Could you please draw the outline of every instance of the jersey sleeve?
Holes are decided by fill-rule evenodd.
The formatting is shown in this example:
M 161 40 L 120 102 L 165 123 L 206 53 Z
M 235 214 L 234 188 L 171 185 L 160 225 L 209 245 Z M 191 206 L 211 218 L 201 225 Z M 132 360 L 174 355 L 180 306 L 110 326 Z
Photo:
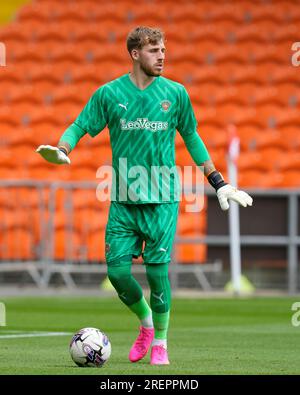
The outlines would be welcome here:
M 87 133 L 93 137 L 99 134 L 106 126 L 108 122 L 107 107 L 105 91 L 105 86 L 102 86 L 94 92 L 85 106 L 77 118 L 74 123 L 82 129 Z
M 197 123 L 192 106 L 189 96 L 185 88 L 182 86 L 180 90 L 179 102 L 179 106 L 178 111 L 179 111 L 178 122 L 176 128 L 179 132 L 183 138 L 189 135 L 194 133 L 197 129 Z

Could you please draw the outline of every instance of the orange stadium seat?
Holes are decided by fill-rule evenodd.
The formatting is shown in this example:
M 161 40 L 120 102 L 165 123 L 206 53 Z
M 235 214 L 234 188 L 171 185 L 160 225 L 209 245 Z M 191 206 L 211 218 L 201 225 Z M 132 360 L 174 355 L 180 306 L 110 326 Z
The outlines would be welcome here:
M 254 108 L 249 107 L 245 107 L 243 111 L 240 112 L 235 116 L 234 123 L 238 129 L 236 130 L 241 130 L 239 129 L 246 126 L 251 127 L 260 128 L 264 128 L 268 125 L 263 124 L 256 116 L 256 112 Z
M 27 44 L 33 44 L 38 42 L 39 41 L 38 34 L 44 27 L 45 29 L 45 24 L 40 20 L 29 20 L 27 21 L 22 21 L 22 28 L 21 30 L 24 37 L 24 43 Z M 15 23 L 18 27 L 20 25 L 20 21 L 17 20 Z
M 189 166 L 194 165 L 194 162 L 186 147 L 185 146 L 181 146 L 176 148 L 176 165 L 183 166 Z
M 127 20 L 128 21 L 134 22 L 137 26 L 142 25 L 149 26 L 160 25 L 166 21 L 166 16 L 170 8 L 168 4 L 160 3 L 156 3 L 154 7 L 150 2 L 149 4 L 145 3 L 144 2 L 143 7 L 132 7 L 128 9 L 123 11 L 123 22 Z M 183 11 L 184 14 L 184 10 Z
M 217 7 L 212 7 L 211 11 L 209 12 L 209 16 L 212 21 L 215 22 L 226 20 L 232 21 L 236 23 L 239 23 L 243 21 L 244 17 L 244 10 L 237 7 L 233 4 L 228 3 L 224 3 L 222 4 L 221 4 Z
M 175 249 L 174 255 L 177 262 L 183 264 L 194 264 L 205 263 L 207 259 L 207 246 L 204 244 L 200 244 L 197 242 L 193 243 L 180 243 L 176 244 Z
M 18 45 L 26 43 L 28 39 L 26 35 L 23 30 L 24 29 L 20 29 L 17 23 L 11 23 L 1 28 L 0 35 L 0 41 L 4 43 L 8 48 L 12 48 Z
M 278 9 L 277 4 L 264 3 L 266 4 L 259 4 L 259 6 L 254 7 L 251 9 L 251 13 L 253 18 L 253 21 L 257 22 L 258 21 L 270 21 L 275 23 L 279 22 L 276 11 L 275 13 L 274 11 Z
M 240 93 L 238 88 L 235 86 L 226 86 L 225 88 L 221 89 L 216 93 L 215 98 L 215 102 L 216 106 L 223 105 L 245 105 L 249 103 L 249 101 L 247 97 L 243 97 Z
M 104 230 L 101 229 L 90 234 L 87 239 L 87 245 L 88 259 L 91 261 L 99 261 L 104 262 L 105 260 L 105 235 Z
M 260 149 L 260 154 L 261 152 L 262 159 L 269 168 L 269 171 L 273 171 L 276 172 L 280 171 L 281 164 L 286 152 L 285 150 L 277 147 L 266 146 L 266 147 Z
M 191 100 L 192 104 L 194 103 L 206 105 L 213 104 L 214 102 L 214 98 L 212 95 L 208 94 L 204 95 L 200 88 L 200 86 L 195 84 L 196 85 L 191 85 L 187 87 L 187 90 Z
M 36 104 L 28 102 L 21 102 L 19 103 L 14 103 L 13 108 L 13 115 L 15 120 L 18 124 L 19 126 L 26 127 L 31 125 L 33 115 L 37 108 Z
M 260 151 L 254 150 L 256 151 L 250 151 L 242 152 L 239 157 L 237 163 L 238 168 L 242 173 L 245 171 L 251 170 L 262 171 L 268 171 L 270 167 L 270 165 L 269 164 Z
M 300 94 L 298 86 L 298 84 L 292 83 L 288 83 L 284 84 L 280 84 L 280 87 L 278 88 L 278 92 L 280 92 L 280 95 L 278 95 L 278 100 L 285 106 L 296 107 L 300 102 Z
M 193 9 L 195 14 L 196 12 L 203 22 L 207 22 L 211 20 L 211 14 L 214 9 L 213 5 L 210 1 L 206 0 L 204 0 L 200 2 L 195 2 L 194 4 L 190 3 L 191 13 Z M 180 11 L 181 7 L 175 7 L 172 9 L 172 13 L 176 13 L 177 17 L 177 19 L 180 19 Z
M 279 163 L 280 170 L 285 172 L 288 171 L 293 171 L 300 170 L 300 157 L 299 152 L 289 152 L 287 156 L 285 153 L 285 151 L 282 151 L 282 152 Z
M 14 114 L 11 113 L 11 109 L 9 106 L 5 106 L 0 108 L 0 123 L 1 125 L 5 125 L 5 127 L 10 126 L 15 127 L 18 125 L 18 121 L 14 115 Z
M 233 76 L 233 81 L 235 84 L 239 84 L 248 83 L 246 84 L 253 83 L 259 85 L 263 84 L 265 82 L 264 77 L 260 74 L 258 74 L 258 70 L 256 66 L 248 66 L 236 69 L 235 73 Z
M 29 148 L 33 149 L 33 148 L 38 141 L 36 131 L 30 127 L 22 127 L 24 128 L 19 128 L 15 131 L 13 133 L 9 138 L 9 142 L 10 148 L 15 150 L 18 148 L 19 152 L 17 153 L 21 154 L 21 149 L 24 149 L 24 154 L 26 153 Z M 19 155 L 22 157 L 24 155 Z M 16 153 L 17 151 L 13 151 Z
M 275 10 L 278 20 L 282 22 L 296 22 L 300 20 L 300 16 L 298 4 L 293 1 L 285 1 L 283 2 L 278 2 L 277 6 Z
M 76 84 L 88 82 L 89 84 L 94 83 L 96 88 L 97 83 L 98 85 L 102 84 L 105 82 L 105 78 L 102 74 L 100 69 L 98 65 L 90 64 L 85 64 L 73 69 L 72 72 L 72 81 Z
M 30 44 L 26 44 L 22 43 L 15 46 L 8 51 L 7 57 L 7 61 L 17 63 L 29 61 L 32 62 L 41 63 L 45 58 L 44 59 L 44 55 L 40 50 L 40 46 L 35 44 L 29 43 Z
M 279 24 L 274 31 L 274 41 L 277 43 L 285 42 L 290 50 L 291 43 L 296 42 L 299 40 L 298 33 L 298 24 L 295 22 L 291 23 L 285 24 Z
M 68 21 L 76 21 L 79 23 L 85 23 L 85 16 L 81 11 L 80 7 L 78 7 L 78 2 L 74 3 L 72 2 L 70 3 L 59 3 L 58 7 L 55 7 L 55 20 L 62 24 L 63 24 Z M 87 6 L 89 6 L 88 4 L 87 2 Z
M 68 36 L 65 29 L 63 24 L 54 22 L 52 23 L 43 23 L 37 28 L 35 28 L 34 35 L 35 41 L 41 42 L 44 43 L 48 41 L 52 42 L 56 42 L 59 47 L 62 42 L 64 42 L 68 40 Z M 69 30 L 69 34 L 71 34 L 73 30 Z
M 57 73 L 56 65 L 52 64 L 43 63 L 43 64 L 33 67 L 30 71 L 30 81 L 34 82 L 35 83 L 40 83 L 42 82 L 47 83 L 58 84 L 63 80 L 62 76 Z
M 282 66 L 278 68 L 276 73 L 274 73 L 273 82 L 275 84 L 280 88 L 281 84 L 291 83 L 295 84 L 299 84 L 300 82 L 300 76 L 297 67 L 291 67 L 291 64 L 289 64 L 291 60 L 291 55 L 290 53 L 290 58 L 288 59 L 288 63 L 284 66 Z
M 15 86 L 11 89 L 10 90 L 10 102 L 12 105 L 22 103 L 26 104 L 31 103 L 37 105 L 42 104 L 43 102 L 43 96 L 42 96 L 40 91 L 36 89 L 35 89 L 34 85 L 28 84 L 24 84 L 26 85 L 19 86 Z
M 196 237 L 203 237 L 206 232 L 206 218 L 205 211 L 197 212 L 194 213 L 185 211 L 187 201 L 182 201 L 180 205 L 180 213 L 178 217 L 177 232 L 177 236 L 183 237 L 182 241 L 175 246 L 174 251 L 174 255 L 177 262 L 185 264 L 201 263 L 206 261 L 207 247 L 203 244 L 189 242 L 185 242 L 184 239 L 187 238 L 192 239 Z M 203 209 L 205 210 L 206 206 L 206 203 L 204 199 L 203 203 L 204 205 Z
M 265 125 L 265 127 L 269 127 L 271 128 L 275 126 L 276 125 L 276 121 L 277 115 L 280 110 L 282 110 L 282 105 L 279 103 L 264 103 L 266 104 L 261 104 L 255 107 L 257 120 L 263 125 Z
M 254 150 L 259 149 L 263 147 L 269 146 L 278 147 L 282 147 L 281 143 L 280 134 L 277 129 L 269 129 L 265 127 L 263 128 L 256 125 L 245 125 L 238 128 L 238 134 L 240 138 L 240 145 L 242 149 L 246 151 L 249 150 Z
M 57 21 L 64 23 L 74 20 L 79 22 L 82 24 L 86 24 L 93 21 L 98 20 L 102 16 L 103 20 L 106 16 L 109 18 L 113 15 L 109 11 L 112 5 L 108 4 L 101 4 L 101 8 L 95 1 L 90 1 L 88 0 L 84 2 L 78 1 L 75 4 L 71 2 L 66 8 L 61 3 L 59 6 L 59 13 L 57 17 Z
M 226 148 L 228 144 L 228 133 L 227 133 L 226 129 L 222 128 L 214 129 L 214 133 L 211 133 L 212 128 L 207 128 L 203 127 L 202 129 L 200 126 L 200 133 L 199 133 L 201 137 L 207 146 L 211 149 L 217 150 L 222 149 L 226 149 Z
M 284 147 L 292 152 L 292 150 L 298 150 L 300 147 L 300 141 L 299 126 L 295 125 L 285 125 L 281 126 L 279 131 L 283 147 Z
M 204 234 L 206 231 L 206 217 L 202 212 L 199 216 L 199 212 L 195 213 L 181 211 L 178 217 L 177 232 L 178 235 L 185 235 Z
M 4 84 L 10 82 L 14 84 L 17 84 L 21 82 L 22 81 L 23 83 L 23 79 L 24 75 L 19 72 L 22 71 L 13 65 L 10 65 L 10 67 L 2 67 L 1 70 L 0 75 L 1 91 L 3 91 L 5 87 L 3 87 Z
M 291 49 L 284 42 L 283 44 L 275 43 L 276 44 L 271 44 L 267 45 L 263 44 L 257 47 L 254 55 L 256 64 L 257 63 L 261 63 L 265 62 L 270 63 L 270 62 L 279 64 L 283 66 L 284 66 L 290 62 L 291 53 Z
M 104 231 L 106 226 L 107 220 L 107 216 L 101 208 L 101 206 L 98 201 L 98 209 L 88 208 L 83 208 L 79 210 L 77 209 L 74 213 L 74 218 L 73 223 L 75 228 L 79 233 L 84 234 L 88 234 L 101 229 Z
M 258 84 L 255 82 L 243 82 L 239 84 L 234 84 L 233 87 L 237 89 L 239 93 L 239 95 L 244 101 L 243 105 L 244 104 L 250 107 L 253 104 L 255 96 L 262 86 L 263 85 Z
M 229 79 L 229 77 L 228 73 L 232 70 L 228 70 L 225 66 L 224 68 L 215 66 L 208 66 L 204 65 L 203 67 L 193 67 L 193 82 L 197 84 L 210 83 L 212 83 L 220 85 L 227 83 Z
M 84 46 L 79 46 L 75 43 L 68 43 L 63 46 L 64 47 L 58 46 L 56 43 L 51 50 L 51 61 L 55 63 L 57 62 L 57 63 L 65 61 L 76 64 L 83 62 L 88 61 L 87 55 L 88 51 Z M 50 52 L 47 51 L 49 55 Z
M 195 5 L 187 3 L 184 7 L 170 7 L 168 3 L 165 6 L 164 14 L 168 17 L 169 21 L 176 24 L 177 25 L 184 20 L 190 21 L 193 23 L 198 23 L 201 21 L 202 15 L 195 9 Z
M 7 180 L 16 178 L 17 170 L 17 169 L 16 165 L 12 165 L 10 162 L 9 166 L 6 164 L 1 163 L 0 166 L 0 179 L 5 179 Z
M 77 87 L 73 85 L 65 85 L 67 86 L 63 86 L 55 87 L 52 92 L 52 101 L 54 105 L 62 105 L 70 103 L 81 105 L 85 104 L 85 101 L 86 97 L 83 92 L 78 91 Z
M 291 188 L 295 188 L 299 189 L 300 185 L 299 172 L 299 170 L 286 170 L 282 175 L 282 181 L 280 185 L 282 187 Z
M 45 22 L 53 13 L 53 8 L 54 4 L 49 3 L 45 2 L 44 3 L 40 2 L 39 3 L 33 2 L 29 4 L 20 8 L 16 15 L 17 21 L 19 22 L 30 21 L 30 22 L 34 21 L 38 21 Z
M 234 31 L 234 42 L 239 43 L 243 43 L 246 47 L 248 42 L 260 44 L 271 42 L 273 37 L 272 34 L 273 34 L 273 30 L 270 32 L 263 29 L 258 29 L 256 25 L 257 24 L 251 23 L 253 24 L 244 24 L 236 26 L 235 30 Z
M 279 111 L 278 111 L 276 120 L 277 126 L 277 127 L 281 129 L 283 127 L 290 126 L 299 127 L 300 123 L 300 113 L 298 109 L 296 108 L 286 108 Z
M 34 251 L 32 240 L 30 233 L 26 230 L 20 228 L 18 229 L 6 231 L 6 235 L 3 239 L 2 249 L 0 246 L 0 258 L 3 260 L 30 260 L 36 258 Z
M 252 99 L 254 100 L 251 102 L 257 106 L 272 105 L 281 105 L 284 103 L 279 92 L 278 88 L 272 85 L 272 86 L 266 85 L 268 86 L 263 86 L 258 88 L 255 92 Z
M 87 40 L 89 42 L 94 42 L 97 46 L 104 46 L 107 39 L 107 34 L 103 30 L 99 30 L 99 23 L 90 22 L 87 26 L 85 23 L 79 23 L 75 21 L 65 21 L 62 26 L 62 33 L 66 42 L 73 42 L 75 43 L 79 41 L 83 46 Z
M 216 82 L 201 82 L 201 83 L 193 85 L 189 87 L 187 87 L 189 93 L 190 91 L 193 96 L 193 89 L 198 92 L 197 93 L 197 99 L 196 101 L 193 97 L 192 104 L 202 105 L 206 107 L 212 107 L 215 105 L 216 97 L 219 93 L 225 91 L 226 87 L 225 89 L 222 85 L 220 85 Z
M 235 103 L 233 103 L 227 102 L 229 103 L 219 104 L 216 108 L 216 117 L 223 123 L 221 124 L 227 125 L 233 123 L 237 116 L 242 112 L 243 112 L 246 107 Z
M 70 171 L 69 178 L 67 179 L 74 181 L 96 181 L 96 170 L 90 167 L 79 167 L 75 169 L 72 168 Z
M 275 188 L 281 186 L 282 182 L 282 175 L 278 172 L 264 172 L 252 169 L 254 170 L 245 171 L 241 172 L 238 177 L 238 184 L 240 187 L 251 188 Z
M 75 232 L 68 232 L 66 229 L 62 228 L 58 229 L 54 232 L 54 260 L 60 260 L 69 261 L 78 260 L 80 254 L 81 240 L 80 235 Z
M 97 198 L 95 190 L 86 189 L 75 189 L 71 191 L 72 203 L 74 210 L 91 209 L 100 211 L 105 209 L 106 206 L 101 202 L 98 201 Z
M 223 45 L 215 50 L 214 56 L 216 64 L 221 67 L 225 63 L 237 63 L 243 65 L 250 64 L 253 62 L 253 58 L 257 47 L 257 43 L 247 43 L 247 45 L 238 43 L 238 44 L 227 45 Z
M 42 163 L 30 163 L 30 165 L 28 168 L 28 173 L 30 178 L 36 180 L 60 181 L 61 181 L 70 179 L 69 178 L 69 169 L 67 166 L 63 166 L 59 168 L 57 166 L 49 164 L 41 159 Z
M 235 33 L 239 25 L 236 21 L 226 18 L 224 19 L 219 19 L 210 23 L 214 28 L 214 37 L 215 41 L 216 41 L 222 45 L 227 44 L 231 44 L 235 42 Z

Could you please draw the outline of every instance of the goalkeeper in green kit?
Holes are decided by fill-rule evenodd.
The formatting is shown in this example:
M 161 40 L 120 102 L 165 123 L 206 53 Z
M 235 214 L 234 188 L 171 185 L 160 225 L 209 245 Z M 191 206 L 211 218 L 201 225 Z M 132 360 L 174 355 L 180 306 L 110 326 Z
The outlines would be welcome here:
M 228 200 L 233 200 L 244 207 L 252 205 L 252 199 L 246 192 L 240 191 L 225 182 L 222 176 L 215 168 L 207 150 L 197 131 L 197 124 L 188 94 L 183 85 L 160 76 L 163 71 L 165 56 L 164 36 L 160 29 L 138 27 L 128 34 L 127 46 L 132 62 L 132 71 L 104 85 L 97 89 L 73 124 L 68 127 L 61 137 L 56 148 L 45 144 L 37 148 L 37 152 L 47 161 L 57 164 L 70 164 L 69 154 L 85 134 L 95 137 L 108 125 L 112 152 L 112 165 L 116 176 L 113 180 L 112 190 L 116 192 L 111 201 L 105 238 L 107 270 L 108 276 L 119 297 L 138 318 L 140 322 L 139 334 L 129 353 L 129 361 L 134 362 L 141 360 L 151 348 L 150 364 L 155 365 L 168 365 L 167 339 L 171 302 L 171 293 L 168 271 L 176 228 L 179 201 L 175 182 L 167 184 L 154 169 L 172 169 L 175 165 L 175 139 L 176 129 L 180 133 L 191 156 L 197 166 L 202 166 L 208 181 L 215 189 L 221 208 L 226 211 L 229 207 Z M 142 254 L 150 290 L 150 306 L 146 301 L 141 287 L 131 273 L 132 258 Z M 129 179 L 127 169 L 138 169 L 145 179 L 145 188 L 134 189 L 135 179 Z

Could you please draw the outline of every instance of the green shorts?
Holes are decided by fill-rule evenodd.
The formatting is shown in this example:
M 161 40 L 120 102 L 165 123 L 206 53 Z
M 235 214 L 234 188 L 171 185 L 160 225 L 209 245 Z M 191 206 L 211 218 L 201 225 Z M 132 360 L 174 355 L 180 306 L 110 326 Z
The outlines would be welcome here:
M 178 215 L 178 202 L 159 204 L 124 204 L 116 202 L 111 202 L 106 230 L 105 241 L 106 260 L 107 264 L 125 255 L 131 255 L 134 257 L 143 256 L 144 263 L 167 263 L 171 261 L 171 255 L 173 243 L 175 235 Z

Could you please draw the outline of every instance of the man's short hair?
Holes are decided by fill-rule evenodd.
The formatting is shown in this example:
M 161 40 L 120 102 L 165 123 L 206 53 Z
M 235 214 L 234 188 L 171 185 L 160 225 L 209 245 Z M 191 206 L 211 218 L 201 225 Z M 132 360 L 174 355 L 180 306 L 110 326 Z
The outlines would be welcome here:
M 154 45 L 158 43 L 160 41 L 165 41 L 164 34 L 161 29 L 157 28 L 153 28 L 141 26 L 139 26 L 130 32 L 127 37 L 127 48 L 130 55 L 131 55 L 131 51 L 134 49 L 142 49 L 145 45 L 150 44 Z

